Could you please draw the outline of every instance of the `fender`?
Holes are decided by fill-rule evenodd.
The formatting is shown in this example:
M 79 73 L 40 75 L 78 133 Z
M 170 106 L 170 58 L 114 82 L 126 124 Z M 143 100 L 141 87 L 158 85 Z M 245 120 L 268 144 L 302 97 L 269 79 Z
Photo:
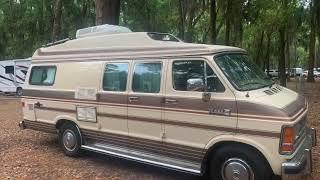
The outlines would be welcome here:
M 60 120 L 67 120 L 71 121 L 77 125 L 79 127 L 80 127 L 78 123 L 74 117 L 67 115 L 58 115 L 60 116 L 56 116 L 54 120 L 54 124 L 58 124 L 56 123 Z
M 254 148 L 262 154 L 268 162 L 273 171 L 273 172 L 277 174 L 280 170 L 282 168 L 278 169 L 280 168 L 275 164 L 271 162 L 275 162 L 275 158 L 274 154 L 272 152 L 266 151 L 271 148 L 269 148 L 264 147 L 267 145 L 263 144 L 263 141 L 257 141 L 253 138 L 249 138 L 245 136 L 243 136 L 239 134 L 227 134 L 225 135 L 221 135 L 213 138 L 209 141 L 205 147 L 205 151 L 208 151 L 205 153 L 207 153 L 217 144 L 223 142 L 230 142 L 241 143 L 250 146 Z M 276 161 L 281 167 L 280 159 L 277 160 L 279 161 Z
M 82 134 L 79 128 L 80 127 L 78 123 L 74 117 L 66 115 L 59 115 L 61 116 L 57 116 L 54 120 L 54 124 L 57 125 L 58 121 L 61 120 L 65 120 L 70 121 L 76 124 L 76 127 L 80 135 L 80 138 L 81 136 L 82 138 Z M 83 139 L 81 138 L 80 140 L 81 146 L 83 143 Z

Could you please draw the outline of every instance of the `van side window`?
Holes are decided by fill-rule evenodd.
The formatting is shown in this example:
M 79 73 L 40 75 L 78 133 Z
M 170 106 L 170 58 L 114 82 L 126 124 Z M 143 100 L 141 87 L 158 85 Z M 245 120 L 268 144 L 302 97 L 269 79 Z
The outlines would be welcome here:
M 36 66 L 32 67 L 29 84 L 34 85 L 50 86 L 54 84 L 55 77 L 56 73 L 56 67 L 54 66 Z
M 173 62 L 172 70 L 173 76 L 173 87 L 175 90 L 184 91 L 197 91 L 202 92 L 206 91 L 211 92 L 224 92 L 225 90 L 224 86 L 223 85 L 209 65 L 205 62 L 201 60 L 179 60 Z
M 104 74 L 103 79 L 103 90 L 108 91 L 126 91 L 127 80 L 128 72 L 128 63 L 110 63 L 106 65 Z
M 161 74 L 162 64 L 160 63 L 136 63 L 134 69 L 133 80 L 132 85 L 132 89 L 134 92 L 151 93 L 158 93 L 160 92 L 161 78 Z

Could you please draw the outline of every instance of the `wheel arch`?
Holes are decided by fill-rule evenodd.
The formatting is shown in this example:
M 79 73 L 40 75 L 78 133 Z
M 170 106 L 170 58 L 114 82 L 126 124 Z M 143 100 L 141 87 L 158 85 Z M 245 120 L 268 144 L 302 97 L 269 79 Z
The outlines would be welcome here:
M 261 158 L 263 158 L 265 162 L 271 170 L 273 173 L 274 171 L 270 163 L 271 162 L 271 158 L 268 154 L 268 153 L 264 151 L 261 147 L 254 143 L 241 141 L 237 140 L 233 138 L 234 139 L 226 139 L 219 141 L 217 141 L 206 148 L 205 156 L 204 156 L 201 167 L 201 172 L 203 173 L 207 172 L 208 168 L 208 164 L 210 159 L 215 153 L 219 148 L 226 146 L 233 146 L 235 145 L 250 149 L 258 153 Z
M 81 140 L 81 144 L 83 144 L 83 137 L 81 132 L 80 127 L 79 125 L 73 117 L 69 116 L 58 116 L 55 120 L 55 127 L 58 131 L 61 128 L 63 124 L 68 123 L 72 124 L 77 128 L 79 135 L 80 133 Z
M 76 121 L 76 119 L 70 116 L 63 115 L 61 116 L 57 116 L 54 121 L 55 123 L 54 122 L 56 129 L 59 129 L 63 124 L 69 122 L 67 123 L 71 123 L 75 125 L 79 128 L 79 124 Z

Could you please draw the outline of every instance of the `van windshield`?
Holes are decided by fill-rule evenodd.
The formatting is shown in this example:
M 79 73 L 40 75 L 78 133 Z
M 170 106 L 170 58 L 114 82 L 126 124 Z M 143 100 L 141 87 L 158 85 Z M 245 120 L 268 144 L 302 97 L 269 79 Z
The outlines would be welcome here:
M 240 91 L 244 91 L 253 90 L 265 87 L 270 86 L 273 84 L 272 80 L 261 70 L 258 68 L 256 64 L 252 63 L 247 55 L 243 54 L 224 54 L 218 56 L 214 58 L 216 63 L 223 72 L 228 79 L 236 89 Z

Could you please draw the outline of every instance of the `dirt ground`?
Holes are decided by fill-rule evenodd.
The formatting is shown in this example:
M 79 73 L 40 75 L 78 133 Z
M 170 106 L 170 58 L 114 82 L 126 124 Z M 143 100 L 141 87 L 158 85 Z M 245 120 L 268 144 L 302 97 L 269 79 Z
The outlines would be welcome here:
M 133 162 L 111 157 L 88 152 L 81 157 L 77 158 L 66 157 L 60 149 L 58 145 L 58 140 L 56 135 L 54 135 L 28 130 L 21 131 L 17 126 L 22 117 L 21 109 L 19 99 L 8 97 L 0 97 L 0 179 L 113 179 L 154 179 L 159 180 L 166 179 L 200 179 L 199 177 L 173 171 Z M 297 86 L 294 81 L 288 84 L 290 88 L 297 91 L 302 91 L 309 98 L 310 110 L 308 116 L 308 122 L 314 127 L 318 128 L 318 139 L 320 130 L 320 82 L 312 84 L 304 83 L 304 87 Z M 314 171 L 311 176 L 298 179 L 320 179 L 320 149 L 318 145 L 313 152 L 313 158 Z

